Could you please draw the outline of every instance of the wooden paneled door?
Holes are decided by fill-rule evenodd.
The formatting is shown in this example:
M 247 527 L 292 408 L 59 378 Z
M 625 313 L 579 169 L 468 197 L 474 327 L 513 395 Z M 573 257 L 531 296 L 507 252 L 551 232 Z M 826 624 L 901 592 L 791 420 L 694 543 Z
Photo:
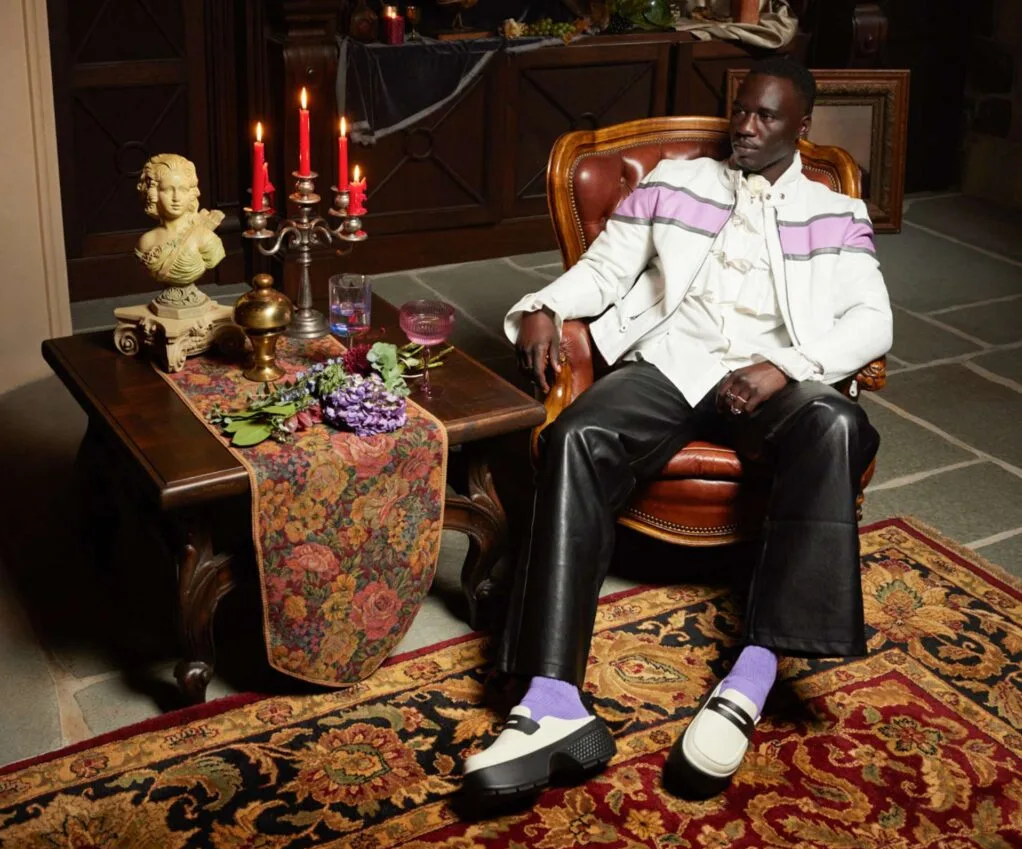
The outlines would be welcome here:
M 491 62 L 454 100 L 414 124 L 378 139 L 374 145 L 352 147 L 352 156 L 374 178 L 369 200 L 373 235 L 381 235 L 445 229 L 494 223 L 500 218 L 498 170 L 492 165 L 500 160 L 503 137 L 502 127 L 491 116 L 499 115 L 496 62 Z
M 505 171 L 504 214 L 506 218 L 547 215 L 545 180 L 548 157 L 554 141 L 565 132 L 576 129 L 592 129 L 635 119 L 666 114 L 668 73 L 671 45 L 663 41 L 647 43 L 588 45 L 584 42 L 567 48 L 540 49 L 508 56 L 507 137 L 514 146 Z
M 201 282 L 243 279 L 243 266 L 237 215 L 237 106 L 240 81 L 234 77 L 236 10 L 243 12 L 244 4 L 195 0 L 47 0 L 50 30 L 64 226 L 71 300 L 75 301 L 158 289 L 133 254 L 139 235 L 156 223 L 145 216 L 136 187 L 142 165 L 152 154 L 176 152 L 196 162 L 204 208 L 222 208 L 228 214 L 219 231 L 229 257 Z

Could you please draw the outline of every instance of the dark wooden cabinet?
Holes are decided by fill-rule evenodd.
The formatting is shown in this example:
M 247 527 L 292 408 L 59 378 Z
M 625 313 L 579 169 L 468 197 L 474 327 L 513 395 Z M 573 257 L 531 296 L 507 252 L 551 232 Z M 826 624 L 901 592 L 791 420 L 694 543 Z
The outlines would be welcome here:
M 500 121 L 499 81 L 499 69 L 490 67 L 471 81 L 456 99 L 413 125 L 380 139 L 373 146 L 360 146 L 353 149 L 352 161 L 360 164 L 372 179 L 369 203 L 372 215 L 366 222 L 374 237 L 388 234 L 442 230 L 491 224 L 500 219 L 500 173 L 489 165 L 501 159 L 504 136 Z
M 244 269 L 237 223 L 238 179 L 236 137 L 239 80 L 235 71 L 236 3 L 206 3 L 201 0 L 165 0 L 159 3 L 111 3 L 98 0 L 48 0 L 62 202 L 70 294 L 72 301 L 147 291 L 157 288 L 132 253 L 139 235 L 155 223 L 146 217 L 136 189 L 140 168 L 151 155 L 164 152 L 182 153 L 195 163 L 203 193 L 202 206 L 224 210 L 228 217 L 220 229 L 229 255 L 209 278 L 239 280 Z
M 547 215 L 545 181 L 548 156 L 556 138 L 573 129 L 593 129 L 635 119 L 666 114 L 670 44 L 665 42 L 612 44 L 580 43 L 569 48 L 542 49 L 506 57 L 507 80 L 505 103 L 508 156 L 503 165 L 503 217 L 510 218 Z
M 748 69 L 758 60 L 775 52 L 730 42 L 713 41 L 707 42 L 687 41 L 676 44 L 675 50 L 671 115 L 726 115 L 728 104 L 724 101 L 728 69 Z M 809 40 L 808 34 L 799 32 L 784 51 L 804 62 Z

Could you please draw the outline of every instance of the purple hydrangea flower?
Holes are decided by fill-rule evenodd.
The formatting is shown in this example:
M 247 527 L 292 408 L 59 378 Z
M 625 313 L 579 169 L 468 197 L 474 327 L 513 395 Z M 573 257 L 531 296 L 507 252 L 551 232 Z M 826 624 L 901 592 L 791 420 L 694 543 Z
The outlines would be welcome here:
M 389 392 L 378 375 L 373 374 L 368 377 L 353 375 L 347 378 L 343 386 L 321 399 L 322 421 L 336 428 L 347 427 L 360 436 L 391 432 L 403 426 L 407 420 L 406 403 L 404 398 Z

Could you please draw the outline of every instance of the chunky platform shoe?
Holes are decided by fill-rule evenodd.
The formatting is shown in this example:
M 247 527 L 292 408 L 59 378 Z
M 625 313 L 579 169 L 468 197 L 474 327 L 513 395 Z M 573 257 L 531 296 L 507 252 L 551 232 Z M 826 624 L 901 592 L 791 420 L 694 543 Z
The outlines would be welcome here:
M 494 743 L 482 752 L 468 758 L 464 765 L 463 793 L 469 798 L 485 803 L 510 802 L 539 792 L 556 779 L 580 780 L 604 767 L 616 752 L 616 745 L 604 722 L 596 716 L 568 720 L 547 716 L 535 722 L 527 707 L 516 706 L 511 711 L 502 731 Z
M 703 703 L 690 724 L 674 744 L 667 758 L 664 773 L 664 785 L 670 792 L 683 797 L 703 798 L 714 795 L 725 789 L 744 758 L 751 737 L 760 718 L 752 701 L 736 690 L 729 689 L 721 693 L 722 683 L 718 683 Z

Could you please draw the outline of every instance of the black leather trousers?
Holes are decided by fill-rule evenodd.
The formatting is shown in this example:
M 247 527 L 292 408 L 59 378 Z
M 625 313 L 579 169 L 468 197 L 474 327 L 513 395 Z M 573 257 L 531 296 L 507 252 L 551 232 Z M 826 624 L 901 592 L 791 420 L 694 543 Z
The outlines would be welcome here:
M 655 365 L 639 362 L 625 364 L 599 380 L 574 401 L 544 433 L 531 532 L 517 569 L 499 656 L 501 670 L 527 676 L 542 675 L 581 684 L 585 673 L 600 588 L 609 568 L 615 537 L 615 517 L 638 484 L 656 476 L 670 457 L 691 440 L 702 438 L 733 445 L 744 460 L 769 466 L 772 483 L 760 554 L 753 570 L 744 625 L 744 641 L 784 654 L 812 657 L 861 656 L 865 649 L 857 522 L 854 503 L 861 476 L 878 449 L 879 437 L 859 405 L 819 381 L 791 382 L 749 416 L 717 412 L 715 388 L 693 408 Z

